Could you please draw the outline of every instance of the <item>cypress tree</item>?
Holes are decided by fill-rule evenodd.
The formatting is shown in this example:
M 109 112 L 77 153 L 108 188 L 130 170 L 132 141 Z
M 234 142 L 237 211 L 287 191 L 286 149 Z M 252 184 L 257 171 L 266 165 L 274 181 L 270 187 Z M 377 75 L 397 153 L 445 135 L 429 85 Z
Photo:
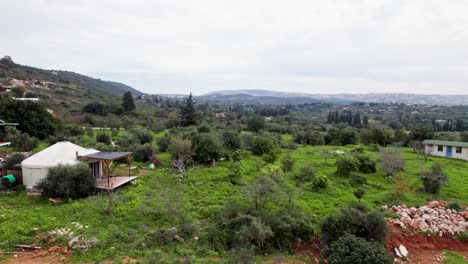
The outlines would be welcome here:
M 123 100 L 122 105 L 125 111 L 131 111 L 136 109 L 133 96 L 130 91 L 126 91 L 123 96 Z
M 198 121 L 199 116 L 195 106 L 195 102 L 193 99 L 192 93 L 191 92 L 188 98 L 187 98 L 185 102 L 180 108 L 180 113 L 182 126 L 186 126 L 195 125 L 199 122 Z

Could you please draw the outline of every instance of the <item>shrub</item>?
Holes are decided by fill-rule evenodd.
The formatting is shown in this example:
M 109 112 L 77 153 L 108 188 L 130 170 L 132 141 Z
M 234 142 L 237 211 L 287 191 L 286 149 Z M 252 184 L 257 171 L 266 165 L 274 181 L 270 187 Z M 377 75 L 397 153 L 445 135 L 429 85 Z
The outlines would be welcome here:
M 6 158 L 5 167 L 8 170 L 13 170 L 18 168 L 18 165 L 19 167 L 21 163 L 26 157 L 24 154 L 20 153 L 12 153 Z
M 189 139 L 172 138 L 168 146 L 167 150 L 171 155 L 173 159 L 177 159 L 182 158 L 187 159 L 191 159 L 193 153 L 192 148 L 192 143 Z
M 230 170 L 230 174 L 229 172 L 228 177 L 231 183 L 234 184 L 239 184 L 242 177 L 242 166 L 240 161 L 233 160 L 229 168 Z
M 241 146 L 241 141 L 238 133 L 234 131 L 225 131 L 222 133 L 222 137 L 223 143 L 227 150 L 234 151 L 240 148 Z
M 358 163 L 358 170 L 363 173 L 368 174 L 374 173 L 377 171 L 376 166 L 376 162 L 370 159 L 370 157 L 366 155 L 361 155 L 363 154 L 356 156 Z
M 158 148 L 160 152 L 166 152 L 168 149 L 169 145 L 171 141 L 171 137 L 167 136 L 164 137 L 157 140 L 157 142 Z
M 138 139 L 140 143 L 141 144 L 152 143 L 153 139 L 153 136 L 151 132 L 145 129 L 135 129 L 134 133 Z
M 367 178 L 364 177 L 358 174 L 351 174 L 350 181 L 351 185 L 355 187 L 360 186 L 367 184 Z
M 318 175 L 312 180 L 312 184 L 314 188 L 314 189 L 319 190 L 323 190 L 328 188 L 329 182 L 328 177 L 324 175 Z
M 265 120 L 263 117 L 253 117 L 248 121 L 247 126 L 247 130 L 257 133 L 264 129 L 266 125 Z
M 269 164 L 268 164 L 262 168 L 261 171 L 261 175 L 267 177 L 277 183 L 283 182 L 284 178 L 283 177 L 283 172 L 280 167 L 275 165 Z
M 54 168 L 49 169 L 47 177 L 39 182 L 38 187 L 44 190 L 43 195 L 49 197 L 68 198 L 75 199 L 87 197 L 94 192 L 96 180 L 88 164 L 82 163 L 74 165 L 60 165 Z
M 444 208 L 454 210 L 459 212 L 464 210 L 464 209 L 460 204 L 455 202 L 452 202 L 450 203 Z
M 448 176 L 444 173 L 442 169 L 442 165 L 439 163 L 435 163 L 432 167 L 431 171 L 421 173 L 420 178 L 424 186 L 424 190 L 429 193 L 434 194 L 439 194 L 440 190 L 443 185 L 447 184 L 448 180 Z
M 192 142 L 194 149 L 194 157 L 196 161 L 201 162 L 212 162 L 218 160 L 225 155 L 225 151 L 224 147 L 221 142 L 220 138 L 216 134 L 210 133 L 204 133 L 195 135 Z
M 82 110 L 83 113 L 90 113 L 103 116 L 107 115 L 107 111 L 105 105 L 101 103 L 97 102 L 91 102 L 84 106 Z
M 4 140 L 7 141 L 11 142 L 11 147 L 18 151 L 30 151 L 36 147 L 37 147 L 39 141 L 36 138 L 32 137 L 25 133 L 22 133 L 16 129 L 12 127 L 8 127 L 4 130 L 6 130 L 6 134 L 7 134 Z
M 263 221 L 269 226 L 270 226 L 273 232 L 273 236 L 268 240 L 269 246 L 275 249 L 282 250 L 287 250 L 291 248 L 300 240 L 305 241 L 309 241 L 314 233 L 313 224 L 308 217 L 299 213 L 295 212 L 282 211 L 278 213 L 273 215 L 262 215 Z
M 266 153 L 262 156 L 263 161 L 264 161 L 269 164 L 273 164 L 278 158 L 277 154 L 273 151 Z
M 202 125 L 200 125 L 197 129 L 198 133 L 210 133 L 211 131 L 210 127 L 208 125 L 204 124 Z
M 383 215 L 377 212 L 368 213 L 364 211 L 353 208 L 345 208 L 337 215 L 331 216 L 327 218 L 322 222 L 321 226 L 324 242 L 329 244 L 337 240 L 346 233 L 350 234 L 370 240 L 384 242 L 388 233 L 388 229 Z
M 337 242 L 332 243 L 327 255 L 328 263 L 331 264 L 353 264 L 357 263 L 366 264 L 373 264 L 377 263 L 382 264 L 389 264 L 393 263 L 393 258 L 385 249 L 381 244 L 374 242 L 369 242 L 362 238 L 350 234 L 346 234 L 336 241 Z
M 132 146 L 131 149 L 133 153 L 133 159 L 136 161 L 145 162 L 150 160 L 153 155 L 153 151 L 154 152 L 152 147 L 150 144 L 140 145 L 137 144 Z
M 395 173 L 403 171 L 405 165 L 405 161 L 401 158 L 401 152 L 396 148 L 384 148 L 386 149 L 382 149 L 380 154 L 381 156 L 383 169 L 388 177 L 394 176 L 394 172 Z
M 290 154 L 289 152 L 283 159 L 282 162 L 282 170 L 285 172 L 289 172 L 293 171 L 295 165 L 295 161 Z
M 274 148 L 274 143 L 272 139 L 268 137 L 264 137 L 258 136 L 259 137 L 255 137 L 252 142 L 252 153 L 256 155 L 260 155 L 260 156 L 266 153 L 271 152 Z
M 111 144 L 111 138 L 108 134 L 104 133 L 98 133 L 96 136 L 96 142 L 100 142 L 108 145 Z
M 366 190 L 365 192 L 365 189 L 361 188 L 359 188 L 353 192 L 354 196 L 359 200 L 360 203 L 361 201 L 361 200 L 365 194 Z
M 309 164 L 307 165 L 301 166 L 300 169 L 299 173 L 297 173 L 293 174 L 293 179 L 294 179 L 299 183 L 311 182 L 315 177 L 317 171 L 315 167 L 313 165 Z
M 270 211 L 259 211 L 235 205 L 227 205 L 223 212 L 217 218 L 206 230 L 207 237 L 203 240 L 210 242 L 212 248 L 219 250 L 246 248 L 255 248 L 260 252 L 275 250 L 289 250 L 300 240 L 309 241 L 314 232 L 311 221 L 305 216 L 294 211 L 284 210 L 274 213 Z M 235 262 L 239 264 L 245 262 Z
M 120 147 L 124 149 L 128 149 L 131 147 L 133 147 L 140 144 L 140 142 L 136 135 L 132 133 L 126 131 L 122 133 L 122 135 L 118 138 L 116 140 L 116 144 Z
M 359 165 L 357 161 L 354 157 L 346 156 L 341 156 L 336 159 L 337 172 L 338 174 L 343 176 L 348 177 L 350 176 L 351 172 L 357 170 L 358 165 Z

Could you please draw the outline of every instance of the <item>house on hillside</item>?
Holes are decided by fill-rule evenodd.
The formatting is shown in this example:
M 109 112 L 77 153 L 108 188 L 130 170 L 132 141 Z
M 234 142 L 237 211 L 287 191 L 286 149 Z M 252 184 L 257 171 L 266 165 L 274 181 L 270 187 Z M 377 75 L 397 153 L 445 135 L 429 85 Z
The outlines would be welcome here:
M 444 157 L 455 158 L 459 159 L 468 160 L 468 142 L 449 141 L 435 140 L 425 140 L 423 142 L 426 154 L 429 155 Z
M 226 116 L 227 115 L 223 112 L 219 112 L 221 113 L 215 113 L 215 118 L 218 119 L 224 119 Z
M 93 149 L 87 149 L 67 141 L 63 141 L 55 144 L 41 151 L 22 161 L 21 165 L 23 176 L 23 183 L 29 191 L 34 189 L 42 179 L 46 178 L 50 169 L 59 165 L 73 165 L 82 162 L 88 163 L 93 174 L 96 178 L 96 188 L 103 190 L 112 190 L 125 184 L 135 180 L 137 176 L 131 176 L 131 152 L 103 152 Z M 117 176 L 113 175 L 113 170 L 112 165 L 115 160 L 127 159 L 128 169 L 128 176 Z

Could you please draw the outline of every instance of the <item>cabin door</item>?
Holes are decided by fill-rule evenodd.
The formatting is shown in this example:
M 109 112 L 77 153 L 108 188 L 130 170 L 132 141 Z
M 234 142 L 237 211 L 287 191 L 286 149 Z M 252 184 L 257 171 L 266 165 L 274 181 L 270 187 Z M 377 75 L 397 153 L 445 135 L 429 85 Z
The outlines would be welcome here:
M 447 146 L 446 149 L 447 147 L 446 156 L 448 157 L 452 157 L 452 146 Z

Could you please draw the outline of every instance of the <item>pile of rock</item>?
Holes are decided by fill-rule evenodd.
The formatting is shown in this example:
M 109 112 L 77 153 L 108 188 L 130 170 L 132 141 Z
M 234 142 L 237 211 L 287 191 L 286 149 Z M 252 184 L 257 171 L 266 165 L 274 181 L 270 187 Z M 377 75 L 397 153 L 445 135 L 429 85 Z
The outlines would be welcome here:
M 437 233 L 441 236 L 448 234 L 455 235 L 464 232 L 468 230 L 468 212 L 466 209 L 460 212 L 450 209 L 445 209 L 438 201 L 432 201 L 428 205 L 417 208 L 415 207 L 408 208 L 406 205 L 392 206 L 389 210 L 397 214 L 399 218 L 389 220 L 389 222 L 393 223 L 403 228 L 411 228 L 416 230 L 420 230 L 424 232 L 433 232 Z

